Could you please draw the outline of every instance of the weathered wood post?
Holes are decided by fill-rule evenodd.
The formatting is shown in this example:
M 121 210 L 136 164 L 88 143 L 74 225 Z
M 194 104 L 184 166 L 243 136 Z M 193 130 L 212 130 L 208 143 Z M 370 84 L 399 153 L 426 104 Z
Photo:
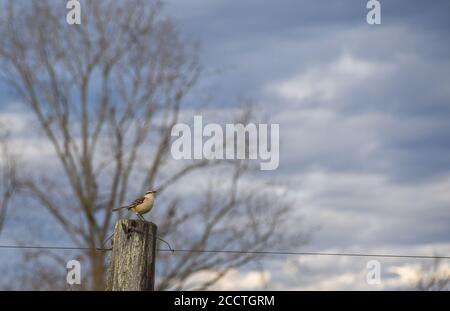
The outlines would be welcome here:
M 155 259 L 156 251 L 156 240 L 157 226 L 153 223 L 139 220 L 125 219 L 119 219 L 115 225 L 114 236 L 112 242 L 112 252 L 108 271 L 107 290 L 114 291 L 150 291 L 154 290 Z

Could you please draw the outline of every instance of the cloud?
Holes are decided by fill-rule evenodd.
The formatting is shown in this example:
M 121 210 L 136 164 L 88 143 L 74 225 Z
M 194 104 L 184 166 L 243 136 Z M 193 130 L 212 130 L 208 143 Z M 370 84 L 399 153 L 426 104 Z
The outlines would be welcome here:
M 414 289 L 420 277 L 426 279 L 431 276 L 429 267 L 434 263 L 432 259 L 379 258 L 363 257 L 308 256 L 290 256 L 272 260 L 266 260 L 265 271 L 270 272 L 271 276 L 268 288 L 276 290 L 407 290 Z M 404 254 L 436 254 L 435 250 L 439 249 L 445 253 L 450 250 L 450 243 L 437 244 L 422 246 L 415 246 L 399 247 L 398 252 Z M 380 284 L 368 284 L 366 278 L 369 271 L 366 264 L 371 260 L 377 260 L 380 265 Z M 450 265 L 443 260 L 437 268 L 437 275 L 444 276 L 450 272 Z M 389 249 L 373 247 L 371 253 L 389 253 Z M 325 252 L 343 252 L 338 248 L 321 249 Z M 353 248 L 345 250 L 350 253 L 362 253 L 361 249 Z M 246 275 L 244 270 L 241 274 Z
M 289 192 L 294 196 L 298 193 L 297 205 L 307 217 L 308 223 L 313 226 L 320 226 L 320 230 L 314 233 L 311 244 L 317 247 L 339 247 L 344 248 L 350 245 L 359 245 L 366 251 L 370 251 L 373 247 L 388 246 L 393 250 L 404 245 L 424 244 L 442 241 L 447 241 L 450 231 L 447 224 L 450 220 L 448 209 L 450 205 L 450 198 L 447 190 L 450 185 L 450 175 L 443 179 L 425 184 L 396 184 L 379 175 L 357 174 L 336 174 L 314 171 L 297 177 L 291 181 L 292 187 Z
M 305 72 L 284 81 L 272 83 L 266 86 L 266 90 L 288 100 L 299 101 L 310 99 L 329 102 L 337 100 L 339 95 L 356 87 L 360 84 L 365 82 L 372 77 L 378 75 L 387 71 L 386 65 L 355 58 L 350 54 L 344 54 L 333 63 L 307 69 Z
M 254 270 L 248 271 L 240 271 L 237 269 L 232 268 L 210 289 L 213 290 L 259 290 L 265 286 L 271 279 L 271 273 L 268 271 L 258 271 Z M 192 274 L 186 282 L 187 286 L 194 286 L 198 282 L 202 283 L 207 281 L 213 278 L 220 271 L 211 270 L 207 270 Z

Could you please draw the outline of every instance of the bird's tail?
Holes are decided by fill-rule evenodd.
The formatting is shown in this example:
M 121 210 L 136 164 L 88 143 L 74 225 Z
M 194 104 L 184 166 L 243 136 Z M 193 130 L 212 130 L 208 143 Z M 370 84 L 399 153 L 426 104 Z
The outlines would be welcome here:
M 112 209 L 113 213 L 114 212 L 124 209 L 128 208 L 128 206 L 124 206 L 120 207 Z

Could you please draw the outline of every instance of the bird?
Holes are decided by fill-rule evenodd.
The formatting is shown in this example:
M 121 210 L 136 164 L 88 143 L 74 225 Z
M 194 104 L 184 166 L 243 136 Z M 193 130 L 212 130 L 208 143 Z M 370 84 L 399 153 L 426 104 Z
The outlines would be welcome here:
M 145 220 L 145 219 L 142 215 L 147 213 L 151 211 L 153 207 L 156 192 L 155 190 L 151 190 L 146 192 L 144 196 L 136 199 L 131 204 L 112 209 L 113 213 L 114 212 L 124 209 L 130 210 L 134 212 L 140 220 L 146 221 Z

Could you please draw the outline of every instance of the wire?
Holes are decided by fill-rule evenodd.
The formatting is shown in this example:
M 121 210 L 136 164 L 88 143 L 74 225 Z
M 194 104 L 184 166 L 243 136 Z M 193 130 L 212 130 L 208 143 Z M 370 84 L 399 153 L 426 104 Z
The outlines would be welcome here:
M 337 253 L 315 252 L 306 252 L 284 251 L 251 251 L 229 250 L 197 250 L 181 249 L 167 250 L 163 249 L 157 251 L 185 252 L 213 253 L 220 253 L 243 254 L 251 254 L 274 255 L 296 255 L 319 256 L 335 256 L 358 257 L 373 257 L 396 258 L 405 258 L 428 259 L 450 259 L 450 256 L 438 256 L 416 255 L 406 255 L 384 254 L 377 254 L 355 253 Z
M 390 258 L 400 258 L 423 259 L 450 259 L 450 256 L 439 256 L 417 255 L 388 254 L 364 253 L 339 253 L 317 252 L 307 252 L 285 251 L 255 251 L 233 250 L 210 250 L 180 249 L 157 249 L 158 252 L 185 253 L 189 252 L 194 253 L 214 253 L 237 254 L 276 255 L 293 255 L 316 256 L 332 256 L 355 257 L 367 257 Z M 0 249 L 39 249 L 62 250 L 80 250 L 111 251 L 113 248 L 101 248 L 79 247 L 51 246 L 31 246 L 9 245 L 0 245 Z
M 61 250 L 86 250 L 105 251 L 109 251 L 113 249 L 111 248 L 97 248 L 85 247 L 55 246 L 32 246 L 12 245 L 0 245 L 0 249 L 40 249 Z

